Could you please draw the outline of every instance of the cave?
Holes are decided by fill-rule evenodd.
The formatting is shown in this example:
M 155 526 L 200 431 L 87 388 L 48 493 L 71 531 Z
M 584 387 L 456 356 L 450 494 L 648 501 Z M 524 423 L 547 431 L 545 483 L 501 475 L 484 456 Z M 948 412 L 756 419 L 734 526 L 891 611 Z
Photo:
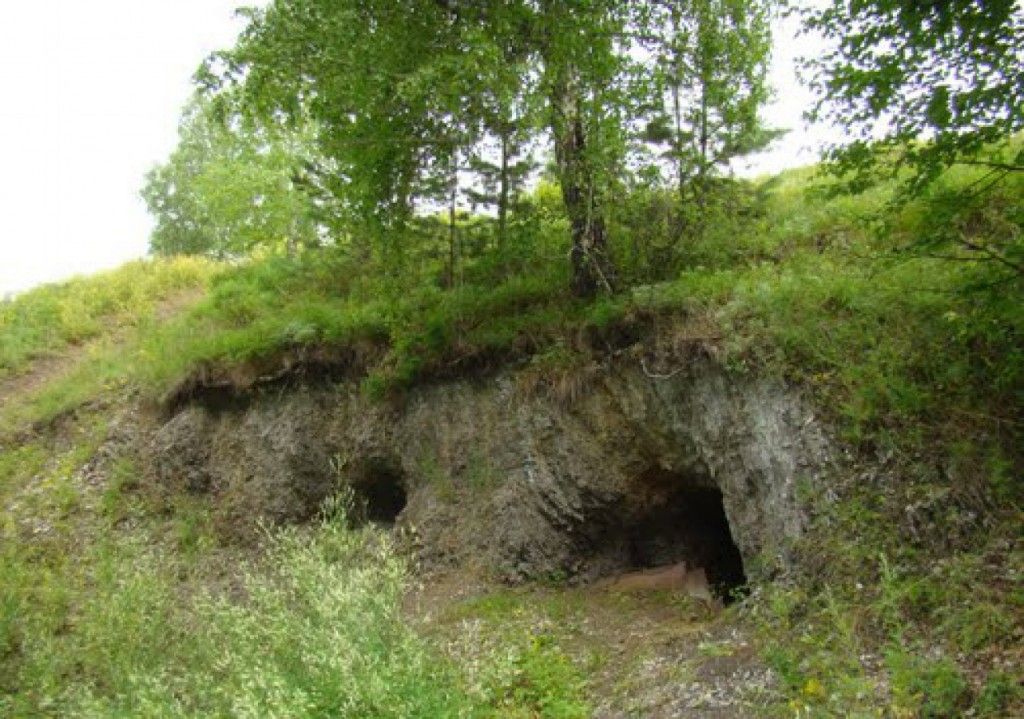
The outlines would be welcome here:
M 690 568 L 704 568 L 713 592 L 726 603 L 732 601 L 747 583 L 742 557 L 733 537 L 720 490 L 707 477 L 679 473 L 656 468 L 643 473 L 638 479 L 628 508 L 619 508 L 608 531 L 602 535 L 597 549 L 605 565 L 601 574 L 607 574 L 650 569 L 685 561 Z
M 354 474 L 351 484 L 355 497 L 357 519 L 367 522 L 389 526 L 394 524 L 407 503 L 407 496 L 403 474 L 397 462 L 379 457 L 375 457 L 364 461 Z

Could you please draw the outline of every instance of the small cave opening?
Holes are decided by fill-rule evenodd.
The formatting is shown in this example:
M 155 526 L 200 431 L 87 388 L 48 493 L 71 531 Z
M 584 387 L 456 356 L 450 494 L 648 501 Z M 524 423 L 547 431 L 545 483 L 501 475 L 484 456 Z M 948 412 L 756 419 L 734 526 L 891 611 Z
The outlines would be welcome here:
M 639 571 L 663 567 L 685 561 L 688 570 L 704 569 L 711 591 L 725 603 L 729 603 L 742 593 L 747 581 L 741 554 L 734 540 L 726 512 L 721 491 L 707 478 L 659 469 L 644 472 L 637 483 L 637 502 L 631 510 L 618 516 L 617 528 L 604 538 L 606 551 L 611 550 L 616 571 Z
M 397 463 L 384 458 L 375 457 L 363 462 L 352 479 L 351 484 L 355 497 L 356 513 L 359 520 L 389 526 L 394 524 L 407 505 L 407 493 L 405 488 L 404 475 Z

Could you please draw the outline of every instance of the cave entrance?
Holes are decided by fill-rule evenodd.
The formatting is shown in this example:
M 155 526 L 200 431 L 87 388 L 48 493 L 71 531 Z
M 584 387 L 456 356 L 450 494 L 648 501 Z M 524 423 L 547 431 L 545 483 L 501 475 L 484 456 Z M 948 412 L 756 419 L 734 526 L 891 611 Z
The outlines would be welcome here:
M 368 522 L 390 526 L 394 524 L 407 503 L 407 495 L 402 471 L 396 463 L 383 458 L 371 458 L 364 463 L 355 474 L 351 483 L 354 492 L 358 519 Z
M 741 554 L 735 542 L 725 510 L 721 491 L 707 479 L 658 469 L 643 473 L 638 482 L 638 505 L 619 526 L 623 529 L 618 539 L 620 566 L 632 570 L 643 570 L 685 561 L 690 569 L 703 568 L 714 593 L 725 602 L 730 602 L 747 583 Z

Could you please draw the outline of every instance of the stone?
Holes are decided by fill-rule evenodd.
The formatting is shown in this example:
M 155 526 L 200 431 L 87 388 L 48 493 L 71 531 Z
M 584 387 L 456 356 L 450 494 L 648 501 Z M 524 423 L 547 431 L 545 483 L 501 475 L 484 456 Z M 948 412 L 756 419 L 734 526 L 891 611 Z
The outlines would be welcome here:
M 362 396 L 354 384 L 302 386 L 252 395 L 245 404 L 212 412 L 193 402 L 158 430 L 148 446 L 155 479 L 173 486 L 209 493 L 224 523 L 289 522 L 309 520 L 323 500 L 347 485 L 373 484 L 372 467 L 388 467 L 389 481 L 402 483 L 407 503 L 398 515 L 399 525 L 415 525 L 422 565 L 476 567 L 505 582 L 549 577 L 585 581 L 617 572 L 685 560 L 707 568 L 714 583 L 716 566 L 725 566 L 728 551 L 737 551 L 745 575 L 770 577 L 795 561 L 789 548 L 808 523 L 796 489 L 823 485 L 835 470 L 839 452 L 800 391 L 777 379 L 729 373 L 711 358 L 701 358 L 671 377 L 655 378 L 624 361 L 608 365 L 573 402 L 517 390 L 514 372 L 483 380 L 452 381 L 413 388 L 401 404 L 376 403 Z M 725 532 L 709 517 L 717 501 Z

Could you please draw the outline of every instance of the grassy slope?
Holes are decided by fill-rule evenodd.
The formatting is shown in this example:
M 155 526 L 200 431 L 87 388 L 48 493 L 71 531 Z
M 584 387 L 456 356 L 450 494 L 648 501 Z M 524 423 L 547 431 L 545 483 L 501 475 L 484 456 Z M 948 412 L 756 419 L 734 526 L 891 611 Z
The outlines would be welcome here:
M 984 291 L 968 291 L 989 276 L 985 264 L 935 259 L 893 260 L 890 248 L 931 231 L 917 206 L 905 211 L 885 241 L 876 240 L 860 221 L 884 202 L 885 189 L 860 198 L 808 199 L 809 172 L 791 171 L 773 182 L 761 215 L 744 227 L 746 240 L 712 236 L 692 249 L 694 268 L 677 280 L 633 289 L 620 297 L 583 305 L 566 296 L 563 264 L 535 264 L 514 275 L 486 275 L 453 291 L 443 291 L 412 274 L 387 281 L 366 276 L 358 264 L 318 257 L 296 263 L 281 261 L 261 264 L 221 277 L 204 306 L 148 339 L 136 372 L 141 385 L 157 397 L 197 366 L 231 365 L 305 346 L 350 347 L 363 357 L 369 390 L 386 392 L 482 359 L 542 355 L 561 344 L 583 353 L 589 349 L 577 336 L 581 325 L 599 331 L 643 313 L 685 315 L 713 322 L 727 338 L 725 350 L 735 365 L 766 366 L 820 386 L 830 405 L 835 405 L 852 440 L 879 439 L 879 431 L 915 432 L 938 417 L 957 412 L 955 436 L 969 417 L 997 424 L 1012 420 L 1022 384 L 1021 339 L 1024 334 L 1019 282 Z M 1018 199 L 1024 190 L 1019 181 L 1004 192 Z M 974 178 L 966 173 L 948 182 L 967 185 Z M 723 261 L 719 246 L 728 244 L 733 254 Z
M 198 298 L 221 268 L 207 260 L 179 258 L 165 261 L 128 263 L 120 269 L 33 289 L 0 306 L 0 433 L 9 433 L 37 421 L 45 421 L 100 396 L 108 386 L 123 384 L 127 377 L 124 347 L 136 345 L 141 335 L 154 332 L 154 327 L 181 311 Z
M 164 262 L 132 262 L 117 270 L 74 279 L 58 284 L 43 286 L 22 294 L 12 301 L 0 305 L 0 379 L 25 372 L 39 359 L 60 354 L 67 348 L 107 335 L 120 326 L 137 326 L 148 319 L 161 302 L 181 291 L 202 286 L 216 270 L 212 263 L 200 259 L 180 258 Z
M 140 482 L 142 471 L 128 439 L 139 421 L 126 398 L 136 390 L 129 371 L 166 331 L 154 315 L 175 292 L 200 293 L 221 268 L 184 259 L 169 262 L 135 263 L 101 277 L 35 290 L 8 306 L 0 337 L 39 337 L 17 365 L 18 377 L 30 376 L 48 356 L 70 360 L 31 395 L 11 397 L 0 409 L 4 423 L 0 438 L 0 713 L 5 716 L 290 716 L 532 716 L 538 707 L 557 707 L 557 716 L 582 717 L 586 712 L 577 671 L 556 650 L 524 648 L 522 656 L 506 648 L 472 667 L 456 667 L 404 624 L 399 614 L 407 573 L 388 536 L 376 530 L 350 531 L 340 507 L 332 508 L 317 527 L 270 532 L 259 555 L 218 544 L 203 502 L 165 494 Z M 79 303 L 83 292 L 108 298 L 88 305 L 91 350 L 82 355 L 60 309 Z
M 80 340 L 112 317 L 137 329 L 110 348 L 101 344 L 77 369 L 0 408 L 0 436 L 131 387 L 157 399 L 200 368 L 209 374 L 247 364 L 273 369 L 275 358 L 313 348 L 346 357 L 372 394 L 396 391 L 422 379 L 516 358 L 542 375 L 573 370 L 601 351 L 602 334 L 656 316 L 720 337 L 715 349 L 735 371 L 779 372 L 808 386 L 854 448 L 888 458 L 883 475 L 813 497 L 820 527 L 803 548 L 808 574 L 790 585 L 764 588 L 745 618 L 765 636 L 764 653 L 785 681 L 778 712 L 869 716 L 881 708 L 897 715 L 957 716 L 970 705 L 981 715 L 998 716 L 1019 701 L 1023 557 L 1019 541 L 1022 336 L 1019 280 L 985 289 L 990 263 L 922 258 L 895 261 L 891 248 L 935 233 L 934 214 L 927 205 L 908 207 L 881 240 L 862 222 L 886 199 L 885 187 L 860 198 L 821 199 L 806 193 L 815 182 L 808 171 L 795 171 L 766 183 L 760 212 L 687 247 L 690 270 L 670 282 L 636 287 L 618 297 L 584 305 L 565 296 L 561 265 L 542 260 L 561 233 L 557 221 L 541 229 L 535 255 L 510 276 L 471 265 L 464 286 L 445 292 L 429 281 L 429 270 L 383 278 L 361 265 L 327 255 L 263 261 L 217 273 L 207 298 L 169 324 L 132 320 L 150 314 L 166 285 L 141 265 L 95 280 L 22 298 L 0 314 L 7 372 L 25 372 L 35 358 Z M 110 420 L 100 411 L 83 410 L 74 421 L 72 436 L 40 436 L 0 453 L 0 486 L 5 504 L 4 587 L 0 602 L 0 688 L 0 700 L 27 711 L 53 701 L 111 716 L 128 696 L 151 696 L 168 713 L 198 711 L 203 700 L 193 693 L 214 659 L 183 656 L 184 644 L 209 634 L 231 653 L 244 651 L 260 625 L 294 626 L 313 646 L 323 639 L 312 626 L 348 601 L 374 603 L 394 633 L 365 648 L 365 659 L 392 656 L 397 686 L 429 701 L 444 694 L 456 706 L 564 706 L 568 717 L 581 711 L 578 682 L 566 678 L 560 652 L 502 664 L 483 682 L 423 668 L 431 650 L 400 630 L 389 612 L 397 580 L 385 579 L 386 593 L 334 598 L 338 606 L 281 601 L 301 588 L 258 566 L 249 573 L 269 594 L 246 615 L 212 599 L 177 607 L 167 597 L 215 553 L 199 507 L 177 507 L 162 520 L 131 490 L 135 474 L 127 457 L 122 479 L 92 499 L 74 482 L 74 471 L 93 453 Z M 299 703 L 326 688 L 308 686 L 289 669 L 298 660 L 283 647 L 260 672 L 281 686 L 255 687 L 234 655 L 221 658 L 227 691 L 263 707 L 275 695 Z M 982 235 L 1020 226 L 1020 180 L 979 212 L 969 228 Z M 331 563 L 291 554 L 278 556 L 283 573 L 302 562 L 302 581 L 336 570 Z M 142 594 L 108 621 L 97 612 L 126 587 Z M 58 517 L 29 545 L 33 516 Z M 186 284 L 211 276 L 211 268 L 185 268 Z M 167 550 L 159 562 L 145 560 L 149 539 Z M 173 630 L 150 635 L 148 611 Z M 115 644 L 126 653 L 121 664 L 100 659 Z M 966 172 L 946 178 L 951 186 L 965 186 L 975 179 Z M 51 308 L 90 308 L 81 321 Z M 356 541 L 323 529 L 324 544 Z M 372 701 L 400 702 L 385 689 Z M 502 686 L 526 686 L 513 700 Z

